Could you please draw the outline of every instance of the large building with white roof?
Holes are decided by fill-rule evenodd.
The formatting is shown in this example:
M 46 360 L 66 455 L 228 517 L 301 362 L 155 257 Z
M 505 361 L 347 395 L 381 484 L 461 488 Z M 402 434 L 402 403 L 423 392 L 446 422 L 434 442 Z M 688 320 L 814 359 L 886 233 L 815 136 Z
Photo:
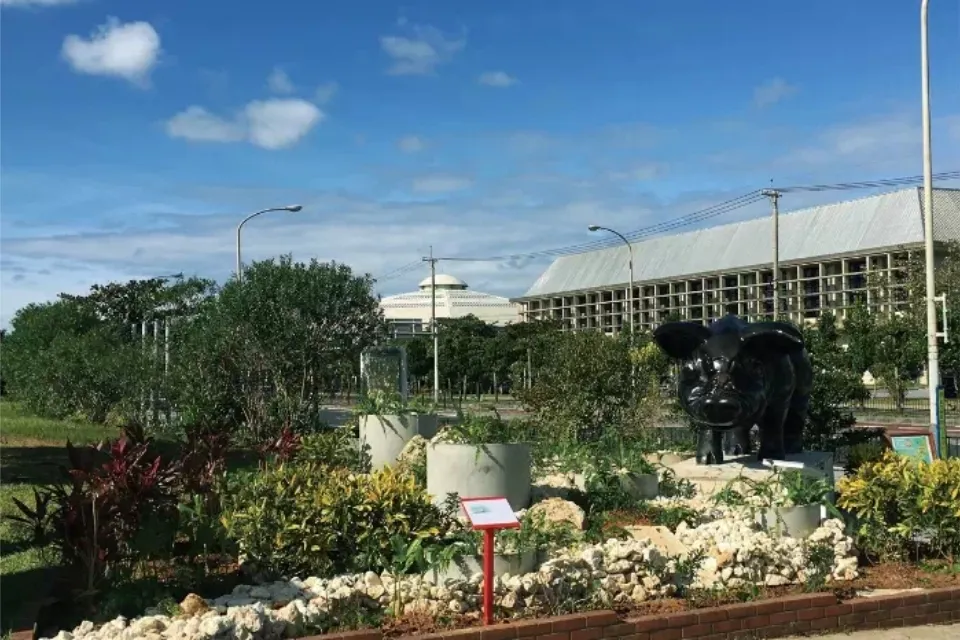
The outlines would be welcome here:
M 418 291 L 390 296 L 382 299 L 381 306 L 393 337 L 405 337 L 429 332 L 432 313 L 432 286 L 435 281 L 436 288 L 436 318 L 459 318 L 472 315 L 487 323 L 501 325 L 520 321 L 519 307 L 508 299 L 500 296 L 469 290 L 467 283 L 451 275 L 437 274 L 433 280 L 429 277 L 419 283 Z
M 894 287 L 890 296 L 880 297 L 867 287 L 868 278 L 881 275 L 889 282 L 902 281 L 902 266 L 911 253 L 924 251 L 923 189 L 913 188 L 785 213 L 779 216 L 780 313 L 797 323 L 813 321 L 826 309 L 843 316 L 860 302 L 880 310 L 891 310 L 905 299 L 906 291 Z M 638 329 L 651 329 L 670 317 L 707 322 L 730 311 L 753 318 L 772 315 L 772 218 L 766 217 L 679 234 L 657 237 L 632 244 L 634 260 L 633 316 Z M 524 319 L 556 319 L 568 330 L 595 329 L 613 334 L 630 325 L 628 251 L 626 244 L 600 250 L 557 258 L 524 295 L 516 299 Z M 942 246 L 947 241 L 960 240 L 960 189 L 933 189 L 935 242 Z

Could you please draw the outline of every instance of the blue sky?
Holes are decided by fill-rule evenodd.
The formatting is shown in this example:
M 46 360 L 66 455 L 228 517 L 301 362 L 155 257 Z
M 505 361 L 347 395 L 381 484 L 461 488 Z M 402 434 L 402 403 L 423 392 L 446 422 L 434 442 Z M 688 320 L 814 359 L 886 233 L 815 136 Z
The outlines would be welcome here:
M 538 250 L 593 240 L 584 227 L 593 222 L 627 232 L 769 185 L 869 179 L 920 174 L 919 3 L 899 0 L 573 1 L 291 2 L 217 2 L 98 0 L 0 0 L 2 57 L 0 115 L 0 324 L 27 302 L 51 299 L 60 291 L 82 292 L 95 282 L 181 272 L 225 279 L 233 269 L 235 225 L 245 214 L 268 206 L 302 203 L 302 213 L 265 215 L 244 228 L 244 257 L 248 261 L 290 252 L 298 259 L 334 259 L 379 276 L 418 260 L 431 246 L 441 256 L 490 256 Z M 960 11 L 956 2 L 934 1 L 930 9 L 935 171 L 960 170 Z M 521 294 L 548 264 L 543 260 L 441 264 L 476 289 L 507 295 Z M 379 284 L 384 295 L 412 288 L 427 272 L 419 265 Z M 845 196 L 830 193 L 783 198 L 785 211 Z M 756 204 L 711 223 L 764 214 Z

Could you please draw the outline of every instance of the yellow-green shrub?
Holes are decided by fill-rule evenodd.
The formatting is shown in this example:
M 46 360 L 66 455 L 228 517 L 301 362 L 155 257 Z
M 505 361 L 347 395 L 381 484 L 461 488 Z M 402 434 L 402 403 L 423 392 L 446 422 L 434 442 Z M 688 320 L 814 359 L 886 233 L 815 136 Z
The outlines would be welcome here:
M 366 475 L 313 463 L 289 463 L 242 475 L 231 480 L 225 495 L 222 521 L 230 537 L 235 540 L 244 556 L 255 563 L 259 570 L 269 574 L 289 576 L 326 575 L 378 569 L 391 551 L 390 537 L 399 535 L 407 539 L 438 539 L 448 529 L 448 520 L 418 484 L 412 475 L 387 469 Z
M 921 463 L 888 451 L 880 461 L 863 463 L 854 475 L 842 479 L 837 486 L 839 494 L 837 505 L 857 516 L 857 542 L 864 551 L 886 558 L 935 554 L 950 557 L 960 556 L 960 459 L 935 460 L 932 464 Z

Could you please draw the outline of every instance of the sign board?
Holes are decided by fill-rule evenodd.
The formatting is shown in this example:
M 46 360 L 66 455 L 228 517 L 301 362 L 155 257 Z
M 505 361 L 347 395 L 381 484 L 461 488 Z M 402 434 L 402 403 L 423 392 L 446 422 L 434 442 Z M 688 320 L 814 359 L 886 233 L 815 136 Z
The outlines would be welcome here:
M 893 450 L 898 454 L 918 461 L 930 463 L 935 459 L 934 453 L 933 438 L 931 434 L 912 434 L 910 435 L 890 435 L 889 438 Z
M 478 530 L 489 529 L 518 528 L 520 524 L 512 508 L 505 497 L 490 497 L 488 498 L 467 498 L 461 499 L 462 506 L 474 529 Z

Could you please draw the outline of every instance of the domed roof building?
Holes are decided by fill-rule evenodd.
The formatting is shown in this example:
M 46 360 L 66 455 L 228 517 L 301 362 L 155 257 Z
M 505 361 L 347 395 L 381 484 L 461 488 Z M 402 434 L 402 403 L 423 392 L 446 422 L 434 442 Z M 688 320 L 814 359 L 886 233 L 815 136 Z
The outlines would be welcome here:
M 457 318 L 472 315 L 488 323 L 502 325 L 520 321 L 519 307 L 508 299 L 500 296 L 469 290 L 467 283 L 451 275 L 436 274 L 436 318 Z M 409 336 L 430 332 L 432 287 L 431 278 L 427 277 L 419 283 L 418 291 L 389 296 L 381 299 L 381 307 L 395 337 Z

